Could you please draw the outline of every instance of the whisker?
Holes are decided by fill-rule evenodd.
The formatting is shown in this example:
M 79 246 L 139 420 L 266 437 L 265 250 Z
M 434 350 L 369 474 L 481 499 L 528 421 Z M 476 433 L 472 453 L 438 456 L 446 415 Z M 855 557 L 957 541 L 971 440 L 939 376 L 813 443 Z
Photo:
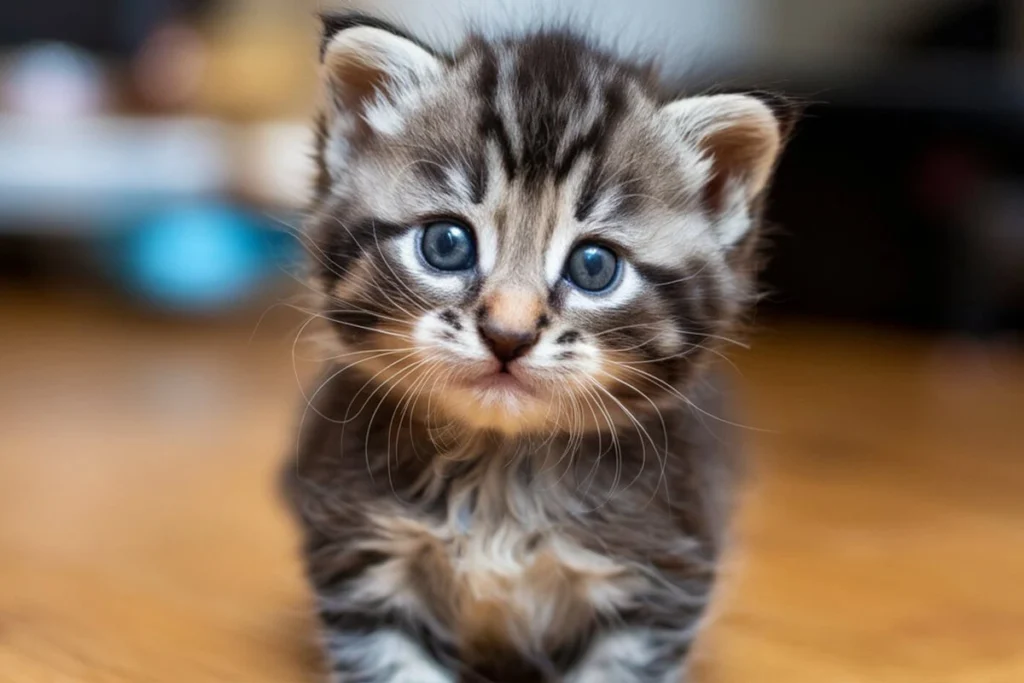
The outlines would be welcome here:
M 740 424 L 715 415 L 705 410 L 697 405 L 690 399 L 680 392 L 678 389 L 662 379 L 652 374 L 639 369 L 607 358 L 606 361 L 614 364 L 627 371 L 636 373 L 641 375 L 650 381 L 656 384 L 675 397 L 683 401 L 693 410 L 720 423 L 746 430 L 758 433 L 773 433 L 772 430 L 768 430 L 747 425 Z
M 334 221 L 346 231 L 353 242 L 363 255 L 368 254 L 369 250 L 362 245 L 352 232 L 350 228 L 339 219 L 335 218 Z M 383 296 L 394 306 L 410 318 L 414 317 L 412 313 L 396 302 L 387 292 L 385 287 L 377 287 L 375 291 Z M 373 259 L 365 259 L 365 262 L 387 283 L 392 282 L 391 278 L 381 270 Z M 374 237 L 376 241 L 376 229 L 374 229 Z
M 387 383 L 390 380 L 386 377 L 384 383 L 376 386 L 363 402 L 358 411 L 353 415 L 351 415 L 351 407 L 357 397 L 371 384 L 375 382 L 382 374 L 386 374 L 391 368 L 413 356 L 415 352 L 406 355 L 393 362 L 381 369 L 367 380 L 352 396 L 352 400 L 342 422 L 344 424 L 349 424 L 360 416 L 370 401 Z M 396 372 L 401 372 L 404 370 L 400 370 Z
M 369 458 L 371 429 L 370 429 L 378 413 L 390 394 L 398 387 L 403 380 L 419 368 L 428 363 L 434 362 L 434 357 L 429 357 L 420 360 L 410 366 L 399 371 L 387 379 L 381 386 L 391 385 L 381 397 L 369 418 L 364 443 L 365 456 L 369 464 Z M 390 455 L 390 420 L 389 422 L 387 448 L 385 456 L 389 485 L 392 492 L 398 499 L 402 501 L 401 494 L 394 488 L 393 473 Z M 397 408 L 392 413 L 392 422 Z
M 308 396 L 300 389 L 300 392 L 306 404 L 306 410 L 312 410 L 320 417 L 336 424 L 345 424 L 346 420 L 339 421 L 321 412 L 313 403 L 322 390 L 332 381 L 353 367 L 369 361 L 403 352 L 402 350 L 387 350 L 358 360 L 348 364 L 333 373 L 325 380 L 320 385 L 312 395 Z M 404 356 L 387 367 L 389 368 L 409 357 L 414 355 L 415 351 L 406 352 Z M 376 378 L 381 372 L 377 372 L 368 382 Z
M 626 486 L 624 490 L 631 488 L 639 479 L 646 467 L 646 461 L 647 451 L 643 441 L 645 436 L 655 450 L 655 457 L 658 457 L 657 446 L 654 441 L 649 432 L 629 409 L 610 392 L 597 381 L 588 377 L 588 379 L 594 388 L 600 391 L 613 401 L 623 412 L 630 420 L 633 424 L 641 438 L 641 462 L 639 470 L 637 474 L 631 482 Z
M 669 446 L 669 432 L 666 425 L 663 414 L 654 401 L 644 392 L 632 384 L 618 377 L 613 374 L 599 369 L 598 372 L 624 385 L 633 391 L 646 401 L 653 409 L 659 421 L 664 439 L 662 448 L 663 448 L 664 457 L 659 458 L 661 467 L 658 481 L 652 492 L 652 500 L 658 489 L 662 483 L 667 483 L 665 478 L 668 460 Z M 655 453 L 657 456 L 657 447 L 652 441 L 652 445 L 655 449 Z M 666 493 L 668 493 L 667 485 L 666 487 Z

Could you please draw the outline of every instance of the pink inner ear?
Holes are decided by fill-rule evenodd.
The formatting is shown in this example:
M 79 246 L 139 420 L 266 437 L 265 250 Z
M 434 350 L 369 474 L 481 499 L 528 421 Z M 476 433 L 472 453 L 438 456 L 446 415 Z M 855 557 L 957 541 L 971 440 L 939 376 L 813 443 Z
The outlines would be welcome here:
M 325 60 L 327 96 L 332 99 L 332 104 L 335 109 L 334 115 L 345 116 L 351 120 L 356 139 L 363 138 L 371 132 L 369 127 L 362 115 L 368 104 L 386 84 L 387 74 L 376 64 L 361 59 L 351 54 L 332 55 L 328 54 Z
M 379 95 L 399 95 L 398 90 L 411 90 L 420 86 L 425 78 L 439 71 L 440 65 L 436 57 L 409 39 L 374 27 L 355 27 L 342 32 L 326 44 L 321 73 L 328 104 L 332 109 L 327 112 L 329 116 L 348 120 L 347 134 L 354 136 L 356 142 L 372 132 L 364 117 Z
M 780 144 L 778 126 L 772 121 L 766 121 L 757 116 L 747 116 L 709 133 L 701 142 L 712 160 L 712 176 L 705 189 L 705 202 L 714 213 L 724 209 L 725 193 L 729 181 L 739 181 L 748 187 L 748 198 L 752 199 L 762 190 L 773 165 Z
M 751 201 L 762 192 L 771 174 L 782 142 L 780 126 L 773 112 L 761 101 L 753 97 L 734 94 L 725 94 L 680 99 L 665 105 L 665 111 L 687 145 L 696 146 L 710 163 L 710 176 L 704 190 L 706 204 L 713 213 L 723 211 L 733 188 L 743 192 L 745 201 Z
M 375 90 L 384 80 L 384 74 L 378 66 L 355 58 L 351 55 L 328 55 L 325 64 L 328 74 L 328 83 L 332 90 L 332 94 L 341 105 L 351 110 L 360 110 L 367 99 L 373 97 Z

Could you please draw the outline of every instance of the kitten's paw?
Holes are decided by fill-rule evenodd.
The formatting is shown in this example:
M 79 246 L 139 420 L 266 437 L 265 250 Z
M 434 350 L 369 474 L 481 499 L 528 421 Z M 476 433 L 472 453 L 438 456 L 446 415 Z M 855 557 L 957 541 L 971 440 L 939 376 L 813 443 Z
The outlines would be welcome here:
M 380 632 L 372 635 L 348 638 L 336 638 L 329 644 L 328 655 L 335 666 L 331 683 L 458 683 L 454 675 L 444 669 L 417 645 L 400 633 Z

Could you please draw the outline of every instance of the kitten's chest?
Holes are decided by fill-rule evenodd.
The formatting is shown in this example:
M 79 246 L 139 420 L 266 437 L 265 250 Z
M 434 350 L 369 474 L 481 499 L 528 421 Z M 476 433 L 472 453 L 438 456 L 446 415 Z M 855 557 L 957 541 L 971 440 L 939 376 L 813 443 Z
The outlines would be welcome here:
M 581 520 L 572 521 L 554 514 L 558 502 L 544 499 L 550 492 L 537 491 L 517 505 L 515 489 L 505 488 L 501 494 L 473 491 L 474 506 L 467 505 L 467 497 L 454 497 L 444 519 L 433 524 L 406 519 L 392 521 L 390 549 L 404 570 L 387 572 L 396 582 L 391 593 L 410 604 L 419 605 L 448 630 L 465 651 L 491 652 L 525 642 L 537 643 L 554 650 L 586 630 L 601 615 L 611 615 L 629 606 L 644 589 L 644 580 L 629 564 L 587 545 L 581 537 L 586 533 Z
M 600 613 L 610 614 L 626 606 L 640 588 L 636 577 L 627 566 L 611 557 L 586 547 L 568 530 L 542 520 L 523 520 L 508 518 L 495 524 L 482 522 L 459 527 L 446 545 L 448 562 L 454 586 L 456 620 L 464 641 L 509 640 L 517 642 L 525 637 L 534 642 L 554 641 L 583 629 Z

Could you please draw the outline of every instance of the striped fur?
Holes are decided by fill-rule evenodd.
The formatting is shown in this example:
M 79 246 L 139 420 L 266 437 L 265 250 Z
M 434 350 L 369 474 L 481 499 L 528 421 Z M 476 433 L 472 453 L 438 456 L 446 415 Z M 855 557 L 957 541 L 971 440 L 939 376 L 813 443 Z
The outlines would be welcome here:
M 716 375 L 703 366 L 733 329 L 751 297 L 757 207 L 782 139 L 771 109 L 752 97 L 716 96 L 661 102 L 650 72 L 621 62 L 567 33 L 551 32 L 500 41 L 471 37 L 456 55 L 440 55 L 400 30 L 365 16 L 328 17 L 322 53 L 325 90 L 318 154 L 321 170 L 310 227 L 323 315 L 334 323 L 339 357 L 327 366 L 303 425 L 298 462 L 288 469 L 287 490 L 305 533 L 305 551 L 333 673 L 343 683 L 460 683 L 464 682 L 667 683 L 679 680 L 712 588 L 727 499 L 729 438 L 716 428 L 721 414 Z M 417 249 L 421 226 L 443 216 L 472 228 L 479 257 L 475 271 L 447 275 L 427 267 Z M 568 253 L 583 240 L 606 244 L 623 258 L 621 281 L 606 295 L 585 294 L 562 278 Z M 536 342 L 515 364 L 525 392 L 479 384 L 497 363 L 478 330 L 492 324 L 529 333 Z

